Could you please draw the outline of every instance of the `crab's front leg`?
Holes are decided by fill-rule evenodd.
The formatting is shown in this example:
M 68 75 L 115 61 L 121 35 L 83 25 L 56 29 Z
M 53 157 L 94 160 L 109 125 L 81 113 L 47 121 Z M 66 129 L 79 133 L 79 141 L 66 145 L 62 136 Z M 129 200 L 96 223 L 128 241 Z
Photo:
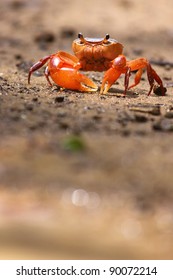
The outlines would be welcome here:
M 124 87 L 125 85 L 124 94 L 125 96 L 129 85 L 129 79 L 131 71 L 130 67 L 126 65 L 126 59 L 124 55 L 120 55 L 112 61 L 112 65 L 111 68 L 106 71 L 103 79 L 100 91 L 101 94 L 106 94 L 112 85 L 112 84 L 116 82 L 116 81 L 120 76 L 121 74 L 125 74 Z
M 129 88 L 129 89 L 135 86 L 140 82 L 143 71 L 143 69 L 146 69 L 147 71 L 147 75 L 150 86 L 149 93 L 148 91 L 148 96 L 149 96 L 154 86 L 155 81 L 159 86 L 161 91 L 161 93 L 164 97 L 165 93 L 165 89 L 163 86 L 162 80 L 161 79 L 154 69 L 153 69 L 148 61 L 144 58 L 140 58 L 138 59 L 132 60 L 127 62 L 127 66 L 130 67 L 131 71 L 135 71 L 137 70 L 134 81 L 134 85 L 133 83 Z

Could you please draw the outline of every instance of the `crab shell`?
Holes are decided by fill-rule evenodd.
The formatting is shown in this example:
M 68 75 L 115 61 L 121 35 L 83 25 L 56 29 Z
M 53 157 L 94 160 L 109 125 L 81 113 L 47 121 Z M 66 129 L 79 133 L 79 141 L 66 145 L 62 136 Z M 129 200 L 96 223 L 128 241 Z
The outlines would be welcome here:
M 111 61 L 117 57 L 118 55 L 122 54 L 123 49 L 123 45 L 117 41 L 113 39 L 97 38 L 82 38 L 82 41 L 79 37 L 78 39 L 74 40 L 72 44 L 72 48 L 74 53 L 79 60 L 81 67 L 82 70 L 87 71 L 104 71 L 109 69 L 111 64 Z

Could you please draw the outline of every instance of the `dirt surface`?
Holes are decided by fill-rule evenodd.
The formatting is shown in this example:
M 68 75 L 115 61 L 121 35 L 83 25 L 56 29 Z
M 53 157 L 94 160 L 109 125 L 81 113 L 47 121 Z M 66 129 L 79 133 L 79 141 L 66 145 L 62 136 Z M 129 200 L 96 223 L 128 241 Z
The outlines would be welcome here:
M 172 16 L 173 4 L 172 0 L 158 0 L 156 4 L 149 0 L 108 0 L 105 8 L 105 1 L 92 1 L 66 0 L 62 1 L 44 0 L 1 0 L 0 17 L 0 151 L 0 259 L 7 259 L 173 259 L 173 100 L 173 58 L 172 53 L 173 37 Z M 107 95 L 100 96 L 98 92 L 90 94 L 61 89 L 56 86 L 49 87 L 43 75 L 43 68 L 32 76 L 31 85 L 27 85 L 27 77 L 30 66 L 44 56 L 60 50 L 71 52 L 71 44 L 80 31 L 87 37 L 102 37 L 107 33 L 124 45 L 124 54 L 130 59 L 145 57 L 151 61 L 154 68 L 162 79 L 167 90 L 166 97 L 158 96 L 153 93 L 148 97 L 149 84 L 145 72 L 141 82 L 135 89 L 128 92 L 126 98 L 123 97 L 123 76 L 113 86 Z M 103 73 L 85 73 L 100 86 Z

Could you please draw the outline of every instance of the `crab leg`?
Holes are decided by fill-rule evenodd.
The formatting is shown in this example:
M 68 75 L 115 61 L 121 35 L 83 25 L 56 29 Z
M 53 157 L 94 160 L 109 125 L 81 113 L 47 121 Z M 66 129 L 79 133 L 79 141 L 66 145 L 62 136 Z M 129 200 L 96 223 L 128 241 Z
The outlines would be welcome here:
M 48 66 L 47 66 L 45 70 L 45 73 L 44 73 L 47 80 L 50 86 L 52 86 L 52 84 L 49 78 L 50 74 Z
M 133 84 L 128 87 L 128 89 L 135 87 L 136 85 L 140 83 L 141 78 L 143 71 L 143 69 L 139 69 L 136 73 L 135 75 L 134 82 Z
M 29 71 L 28 78 L 28 84 L 30 84 L 31 74 L 42 67 L 51 57 L 51 55 L 47 56 L 45 56 L 45 57 L 41 59 L 32 66 Z
M 151 66 L 149 62 L 144 58 L 141 58 L 137 59 L 130 61 L 127 62 L 127 66 L 130 67 L 131 71 L 133 71 L 138 70 L 135 76 L 134 84 L 132 84 L 129 88 L 129 89 L 135 86 L 140 82 L 143 71 L 143 69 L 146 69 L 147 71 L 147 75 L 150 86 L 150 91 L 149 89 L 148 96 L 149 96 L 154 86 L 154 82 L 156 81 L 160 87 L 163 96 L 164 94 L 165 96 L 165 92 L 161 78 L 160 78 L 156 72 Z

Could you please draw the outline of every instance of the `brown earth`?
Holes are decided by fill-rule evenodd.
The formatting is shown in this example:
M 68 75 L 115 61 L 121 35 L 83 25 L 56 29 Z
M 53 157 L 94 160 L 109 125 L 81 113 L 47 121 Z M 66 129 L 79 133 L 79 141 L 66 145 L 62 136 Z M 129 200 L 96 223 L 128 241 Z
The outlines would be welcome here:
M 173 61 L 172 51 L 173 37 L 172 16 L 173 4 L 172 0 L 158 0 L 156 7 L 154 1 L 146 0 L 112 0 L 104 1 L 86 1 L 72 0 L 57 1 L 39 0 L 1 0 L 0 15 L 0 127 L 1 134 L 0 152 L 0 259 L 157 259 L 173 259 L 173 101 L 172 97 Z M 89 37 L 101 37 L 108 33 L 124 45 L 124 52 L 128 58 L 146 57 L 153 63 L 153 67 L 162 78 L 167 90 L 166 97 L 158 96 L 153 93 L 148 97 L 149 86 L 145 72 L 141 82 L 135 89 L 128 92 L 126 98 L 123 98 L 123 76 L 111 89 L 109 94 L 100 97 L 99 93 L 86 94 L 48 86 L 41 69 L 32 76 L 31 85 L 26 84 L 29 67 L 42 57 L 58 50 L 71 51 L 71 44 L 79 32 Z M 86 73 L 100 86 L 102 73 Z

